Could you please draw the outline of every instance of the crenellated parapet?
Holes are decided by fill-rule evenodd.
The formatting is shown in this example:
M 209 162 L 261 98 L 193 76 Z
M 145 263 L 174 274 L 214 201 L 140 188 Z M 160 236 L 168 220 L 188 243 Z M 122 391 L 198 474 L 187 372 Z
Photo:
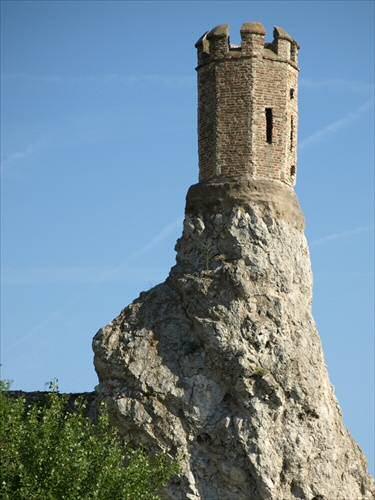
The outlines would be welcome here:
M 205 33 L 196 43 L 198 54 L 198 121 L 200 176 L 200 181 L 214 181 L 220 178 L 245 177 L 277 180 L 293 186 L 296 180 L 298 109 L 298 43 L 283 29 L 275 26 L 272 42 L 265 42 L 266 31 L 262 23 L 244 23 L 241 28 L 241 45 L 231 45 L 228 25 L 221 25 Z
M 270 43 L 265 43 L 265 38 L 266 32 L 264 26 L 260 23 L 244 23 L 241 28 L 240 32 L 241 36 L 241 45 L 231 45 L 230 38 L 229 26 L 225 24 L 217 26 L 199 38 L 195 45 L 198 50 L 198 67 L 205 64 L 225 58 L 230 59 L 259 56 L 269 57 L 282 62 L 288 62 L 298 70 L 298 55 L 299 45 L 283 28 L 275 27 L 273 33 L 273 41 Z

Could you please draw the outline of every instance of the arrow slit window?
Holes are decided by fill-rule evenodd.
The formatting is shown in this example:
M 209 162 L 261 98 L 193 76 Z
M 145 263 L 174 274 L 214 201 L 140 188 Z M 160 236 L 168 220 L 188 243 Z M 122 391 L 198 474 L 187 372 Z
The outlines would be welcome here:
M 273 134 L 273 117 L 272 108 L 267 108 L 265 109 L 266 123 L 266 141 L 268 144 L 272 144 Z

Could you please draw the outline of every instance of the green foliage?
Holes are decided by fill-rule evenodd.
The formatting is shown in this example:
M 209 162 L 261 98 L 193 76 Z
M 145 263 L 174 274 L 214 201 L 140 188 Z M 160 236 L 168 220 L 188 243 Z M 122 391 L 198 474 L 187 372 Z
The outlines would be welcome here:
M 265 368 L 258 366 L 260 367 L 254 368 L 256 369 L 252 372 L 252 376 L 255 377 L 260 377 L 260 378 L 264 376 L 268 373 L 268 370 L 264 369 Z
M 49 387 L 53 390 L 48 396 L 47 404 L 40 405 L 36 404 L 28 405 L 23 398 L 12 398 L 7 395 L 8 384 L 4 383 L 0 384 L 0 498 L 4 500 L 76 500 L 80 499 L 117 500 L 158 500 L 160 490 L 178 471 L 178 466 L 165 455 L 151 457 L 140 450 L 134 450 L 124 446 L 118 433 L 110 424 L 106 407 L 102 407 L 97 423 L 93 424 L 85 415 L 85 405 L 82 401 L 77 403 L 74 411 L 67 411 L 67 398 L 57 393 L 57 382 L 53 381 Z

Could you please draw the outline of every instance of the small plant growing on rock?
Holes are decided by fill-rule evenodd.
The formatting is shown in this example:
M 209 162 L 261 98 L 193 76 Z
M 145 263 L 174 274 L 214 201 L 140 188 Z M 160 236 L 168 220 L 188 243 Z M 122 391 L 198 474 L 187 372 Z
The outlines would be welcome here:
M 151 457 L 141 450 L 134 450 L 124 445 L 118 433 L 110 424 L 107 410 L 104 405 L 100 410 L 97 423 L 93 423 L 85 414 L 86 409 L 83 401 L 78 402 L 73 411 L 67 411 L 67 397 L 57 393 L 57 380 L 50 384 L 51 391 L 45 404 L 28 404 L 24 398 L 12 398 L 7 393 L 9 385 L 2 381 L 0 388 L 0 498 L 4 500 L 40 500 L 45 499 L 56 500 L 60 499 L 71 500 L 87 499 L 106 500 L 158 500 L 160 491 L 178 471 L 178 465 L 165 455 Z
M 202 249 L 204 261 L 204 270 L 207 271 L 211 268 L 210 267 L 212 261 L 218 254 L 216 250 L 215 246 L 213 242 L 209 240 L 205 240 L 207 241 L 202 242 Z
M 260 367 L 255 368 L 253 372 L 252 371 L 252 376 L 255 377 L 260 377 L 260 378 L 266 375 L 268 372 L 269 371 L 264 368 L 259 366 Z

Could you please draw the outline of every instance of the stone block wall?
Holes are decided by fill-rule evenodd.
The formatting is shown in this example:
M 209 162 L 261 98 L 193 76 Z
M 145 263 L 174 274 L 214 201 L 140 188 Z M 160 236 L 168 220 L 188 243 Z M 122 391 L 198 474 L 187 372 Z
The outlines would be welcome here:
M 97 394 L 94 392 L 87 392 L 83 393 L 58 393 L 58 397 L 65 398 L 67 403 L 66 410 L 70 412 L 74 411 L 76 401 L 84 402 L 86 406 L 86 416 L 94 422 L 96 422 L 98 415 L 98 403 Z M 39 391 L 29 392 L 17 390 L 12 390 L 5 393 L 10 397 L 14 399 L 19 399 L 21 398 L 26 400 L 26 404 L 31 406 L 38 405 L 43 407 L 48 405 L 51 392 L 47 391 Z

